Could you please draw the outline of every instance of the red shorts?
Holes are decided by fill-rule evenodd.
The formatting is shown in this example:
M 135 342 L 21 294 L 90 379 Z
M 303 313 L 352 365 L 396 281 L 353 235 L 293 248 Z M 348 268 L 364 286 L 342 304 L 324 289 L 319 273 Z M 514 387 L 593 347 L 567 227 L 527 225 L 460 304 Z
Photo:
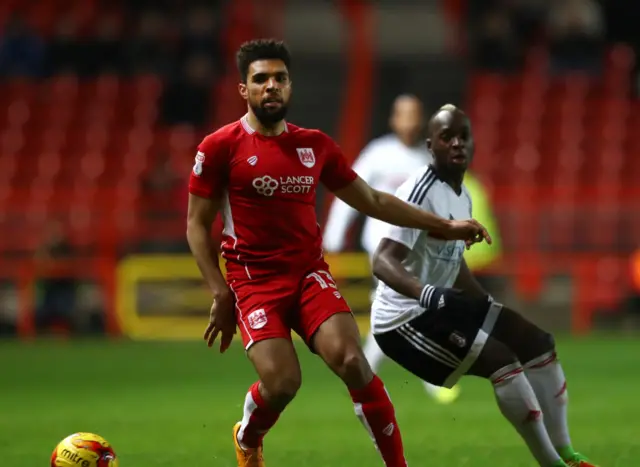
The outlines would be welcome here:
M 322 323 L 335 314 L 351 311 L 346 301 L 339 292 L 326 264 L 322 261 L 312 272 L 305 274 L 274 274 L 274 276 L 257 279 L 234 280 L 229 284 L 236 297 L 237 322 L 246 350 L 255 343 L 269 338 L 284 338 L 291 339 L 291 330 L 295 331 L 309 346 L 313 336 Z

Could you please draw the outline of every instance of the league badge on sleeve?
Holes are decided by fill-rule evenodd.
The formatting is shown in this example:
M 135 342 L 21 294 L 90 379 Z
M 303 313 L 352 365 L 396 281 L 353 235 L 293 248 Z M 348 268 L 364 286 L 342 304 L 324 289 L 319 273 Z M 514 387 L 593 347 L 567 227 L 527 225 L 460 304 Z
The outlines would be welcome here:
M 312 148 L 296 148 L 300 160 L 302 164 L 308 168 L 312 168 L 314 166 L 316 161 L 314 153 Z
M 194 175 L 199 176 L 202 174 L 203 168 L 203 163 L 205 159 L 205 156 L 203 152 L 199 151 L 198 151 L 195 158 L 195 163 L 193 167 L 193 171 Z

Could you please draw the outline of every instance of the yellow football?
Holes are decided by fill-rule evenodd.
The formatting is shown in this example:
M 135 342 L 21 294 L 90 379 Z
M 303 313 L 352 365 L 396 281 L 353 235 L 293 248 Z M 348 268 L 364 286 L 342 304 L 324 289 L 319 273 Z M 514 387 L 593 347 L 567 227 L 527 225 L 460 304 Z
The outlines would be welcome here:
M 61 441 L 56 447 L 52 454 L 51 461 L 51 467 L 118 467 L 118 461 L 115 453 L 112 447 L 105 439 L 98 435 L 84 432 L 72 434 Z

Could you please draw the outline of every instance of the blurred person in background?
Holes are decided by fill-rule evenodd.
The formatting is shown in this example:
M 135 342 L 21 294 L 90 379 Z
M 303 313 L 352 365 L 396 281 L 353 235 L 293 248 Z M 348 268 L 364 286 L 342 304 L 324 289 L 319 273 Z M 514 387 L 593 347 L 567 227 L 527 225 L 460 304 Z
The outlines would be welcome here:
M 186 208 L 188 201 L 188 192 L 184 188 L 184 179 L 173 169 L 170 155 L 161 151 L 156 157 L 151 169 L 142 180 L 142 192 L 147 203 L 141 215 L 149 227 L 149 233 L 142 242 L 140 250 L 144 252 L 167 253 L 189 253 L 189 248 L 182 236 L 177 237 L 175 230 L 171 227 L 178 224 L 186 215 Z
M 4 31 L 0 39 L 0 75 L 7 76 L 39 77 L 42 73 L 44 69 L 45 49 L 45 44 L 41 37 L 34 31 L 32 31 L 22 17 L 17 14 L 13 14 L 8 20 L 4 26 Z
M 124 43 L 121 37 L 122 27 L 120 18 L 117 15 L 106 12 L 99 16 L 93 35 L 83 40 L 84 56 L 82 63 L 82 75 L 87 76 L 94 76 L 103 73 L 110 73 L 114 74 L 123 72 L 125 65 Z
M 11 336 L 16 336 L 18 328 L 19 312 L 19 303 L 18 294 L 15 287 L 10 283 L 4 283 L 0 282 L 0 337 Z
M 493 8 L 483 14 L 473 41 L 475 64 L 479 69 L 505 71 L 517 69 L 522 65 L 523 57 L 523 50 L 522 45 L 515 31 L 507 10 L 500 8 Z
M 82 62 L 84 56 L 82 42 L 78 36 L 78 24 L 76 19 L 73 14 L 68 13 L 60 16 L 56 21 L 52 35 L 49 41 L 49 45 L 47 53 L 47 74 L 53 75 L 71 72 L 75 73 L 79 73 L 81 68 Z
M 74 318 L 76 297 L 79 283 L 75 277 L 49 277 L 45 276 L 39 279 L 37 285 L 39 292 L 39 298 L 36 305 L 35 322 L 37 331 L 48 331 L 54 326 L 61 326 L 74 330 L 75 326 Z M 54 219 L 48 223 L 44 230 L 44 240 L 36 253 L 36 264 L 39 269 L 46 272 L 49 266 L 57 260 L 67 259 L 73 256 L 74 250 L 66 234 L 64 225 L 60 220 Z
M 524 45 L 530 45 L 534 43 L 542 37 L 549 10 L 551 4 L 557 2 L 557 0 L 510 0 L 505 3 L 504 9 L 508 11 L 512 21 L 512 25 L 520 43 Z
M 548 28 L 550 51 L 553 71 L 560 72 L 576 70 L 595 72 L 600 70 L 605 35 L 604 22 L 600 5 L 594 0 L 558 0 L 551 3 Z
M 389 123 L 392 133 L 373 140 L 363 150 L 353 165 L 353 170 L 366 182 L 376 189 L 391 194 L 414 173 L 432 161 L 432 157 L 427 148 L 423 137 L 424 123 L 424 112 L 423 103 L 414 95 L 403 94 L 397 97 L 393 103 Z M 333 202 L 329 212 L 323 237 L 323 248 L 328 252 L 339 252 L 344 250 L 348 231 L 360 213 L 339 199 Z M 363 247 L 371 259 L 388 225 L 380 220 L 368 217 L 364 221 L 361 242 Z M 377 372 L 385 357 L 371 333 L 367 337 L 364 349 L 365 355 L 374 372 Z M 425 390 L 439 402 L 448 403 L 456 399 L 460 388 L 449 389 L 443 388 L 424 382 Z
M 162 97 L 162 115 L 163 123 L 171 125 L 178 124 L 188 124 L 198 128 L 202 127 L 208 122 L 211 105 L 211 81 L 214 77 L 215 73 L 212 61 L 207 54 L 197 54 L 188 58 L 183 68 L 183 73 L 168 85 Z
M 182 61 L 193 55 L 207 55 L 211 59 L 213 64 L 216 68 L 220 68 L 222 62 L 219 51 L 220 47 L 219 42 L 219 34 L 217 20 L 214 10 L 211 7 L 201 6 L 192 9 L 186 14 L 184 30 L 181 36 L 179 51 L 179 56 Z
M 635 330 L 639 327 L 640 321 L 640 247 L 634 251 L 629 260 L 630 286 L 622 305 L 625 314 L 624 321 L 624 327 L 630 330 Z
M 165 17 L 161 12 L 153 10 L 145 10 L 139 14 L 136 27 L 132 37 L 128 39 L 126 50 L 126 55 L 129 69 L 132 74 L 142 74 L 151 73 L 166 76 L 171 69 L 172 55 L 171 41 L 167 40 L 165 29 L 167 22 Z

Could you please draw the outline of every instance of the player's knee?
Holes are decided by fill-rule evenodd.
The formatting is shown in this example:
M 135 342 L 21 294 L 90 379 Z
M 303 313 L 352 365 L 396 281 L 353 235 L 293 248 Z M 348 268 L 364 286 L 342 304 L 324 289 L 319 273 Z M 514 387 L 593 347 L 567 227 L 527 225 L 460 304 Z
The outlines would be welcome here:
M 555 340 L 554 336 L 550 333 L 541 329 L 537 337 L 538 344 L 541 348 L 541 351 L 544 352 L 552 351 L 555 347 Z
M 365 386 L 371 379 L 372 375 L 372 371 L 362 351 L 359 347 L 355 347 L 351 348 L 345 349 L 340 358 L 337 365 L 336 371 L 347 385 L 348 387 L 355 388 Z
M 498 371 L 506 367 L 519 363 L 519 359 L 517 355 L 506 346 L 505 344 L 490 337 L 487 341 L 482 351 L 470 369 L 467 374 L 476 376 L 488 379 Z
M 294 399 L 301 386 L 301 377 L 297 375 L 292 375 L 283 374 L 270 380 L 268 384 L 263 383 L 267 398 L 271 406 L 283 408 Z

